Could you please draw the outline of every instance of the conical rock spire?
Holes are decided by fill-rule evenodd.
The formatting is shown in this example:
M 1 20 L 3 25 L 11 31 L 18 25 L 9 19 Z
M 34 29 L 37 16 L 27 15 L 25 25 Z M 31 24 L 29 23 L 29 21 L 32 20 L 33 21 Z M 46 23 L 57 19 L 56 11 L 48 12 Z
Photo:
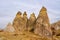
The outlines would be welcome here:
M 28 20 L 28 31 L 33 31 L 36 19 L 35 14 L 33 12 L 30 16 L 30 18 Z
M 39 13 L 38 17 L 36 21 L 35 31 L 33 31 L 37 34 L 44 36 L 44 35 L 50 37 L 52 36 L 52 32 L 50 28 L 50 24 L 49 19 L 47 13 L 47 9 L 44 7 L 43 6 Z

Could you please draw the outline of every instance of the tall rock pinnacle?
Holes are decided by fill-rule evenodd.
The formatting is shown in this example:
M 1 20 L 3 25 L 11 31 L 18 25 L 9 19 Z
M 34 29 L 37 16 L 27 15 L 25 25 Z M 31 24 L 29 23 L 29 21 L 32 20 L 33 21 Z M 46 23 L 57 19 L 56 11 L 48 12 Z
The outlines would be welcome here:
M 30 18 L 28 20 L 28 31 L 33 31 L 33 30 L 35 24 L 36 18 L 34 13 L 33 12 L 30 16 Z
M 26 30 L 27 20 L 27 16 L 26 12 L 24 12 L 23 16 L 21 12 L 18 12 L 16 15 L 16 16 L 13 22 L 13 25 L 16 30 L 16 31 L 20 32 Z
M 24 30 L 27 30 L 27 20 L 28 20 L 26 12 L 24 12 L 23 15 L 23 25 L 22 26 Z
M 18 11 L 15 18 L 13 22 L 13 27 L 14 27 L 16 31 L 20 30 L 20 28 L 22 20 L 22 13 L 19 11 Z
M 44 7 L 42 7 L 41 11 L 39 13 L 38 17 L 36 21 L 35 31 L 33 31 L 37 34 L 44 36 L 44 35 L 49 37 L 50 36 L 52 35 L 50 27 L 50 24 L 49 19 L 47 13 L 47 9 Z

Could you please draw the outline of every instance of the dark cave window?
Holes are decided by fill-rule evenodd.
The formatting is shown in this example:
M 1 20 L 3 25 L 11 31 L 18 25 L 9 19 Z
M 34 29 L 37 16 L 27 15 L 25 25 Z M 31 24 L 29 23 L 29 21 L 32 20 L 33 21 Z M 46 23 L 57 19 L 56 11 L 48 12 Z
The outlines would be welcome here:
M 55 35 L 55 32 L 52 32 L 52 35 Z
M 55 35 L 58 36 L 60 36 L 60 34 Z
M 33 27 L 30 31 L 30 32 L 34 32 L 34 28 Z

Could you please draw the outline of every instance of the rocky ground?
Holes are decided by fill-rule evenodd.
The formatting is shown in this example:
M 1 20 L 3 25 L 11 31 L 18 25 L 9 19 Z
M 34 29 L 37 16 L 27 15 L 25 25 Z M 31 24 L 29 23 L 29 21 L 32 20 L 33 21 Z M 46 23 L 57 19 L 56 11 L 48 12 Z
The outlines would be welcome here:
M 30 32 L 22 32 L 18 34 L 13 33 L 1 32 L 0 33 L 0 40 L 49 40 L 46 38 L 44 38 L 40 36 Z
M 30 32 L 26 32 L 16 33 L 17 34 L 13 33 L 3 32 L 0 32 L 0 40 L 50 40 L 48 38 L 40 36 Z M 52 40 L 60 40 L 60 36 L 53 36 Z

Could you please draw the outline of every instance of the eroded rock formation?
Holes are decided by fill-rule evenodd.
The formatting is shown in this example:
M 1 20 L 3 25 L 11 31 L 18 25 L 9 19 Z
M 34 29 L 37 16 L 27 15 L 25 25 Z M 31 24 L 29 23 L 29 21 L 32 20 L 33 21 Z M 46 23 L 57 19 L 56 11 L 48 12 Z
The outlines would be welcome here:
M 23 13 L 23 16 L 21 12 L 18 12 L 13 22 L 13 26 L 14 26 L 16 30 L 23 31 L 27 30 L 28 31 L 32 31 L 36 34 L 43 36 L 51 37 L 52 35 L 51 27 L 50 24 L 49 19 L 47 13 L 47 9 L 45 7 L 41 7 L 43 8 L 41 9 L 37 18 L 37 20 L 34 13 L 31 14 L 29 19 L 28 20 L 26 12 Z M 22 16 L 21 17 L 21 15 L 22 15 Z
M 24 12 L 23 15 L 23 23 L 22 28 L 23 26 L 22 30 L 23 28 L 26 32 L 27 30 L 27 22 L 28 20 L 26 12 Z
M 11 23 L 8 23 L 7 27 L 4 29 L 4 31 L 13 33 L 14 31 L 15 33 L 15 30 Z
M 2 31 L 2 30 L 0 31 L 1 33 L 0 34 L 2 34 L 3 31 L 3 34 L 5 34 L 6 33 L 6 36 L 8 34 L 8 31 L 9 33 L 14 32 L 15 34 L 12 35 L 12 37 L 17 36 L 18 39 L 18 37 L 21 38 L 20 36 L 22 36 L 23 39 L 26 37 L 23 37 L 23 36 L 27 36 L 28 34 L 29 38 L 28 38 L 30 40 L 32 38 L 32 35 L 34 35 L 34 38 L 33 39 L 35 39 L 35 36 L 38 35 L 40 38 L 47 38 L 51 40 L 53 40 L 52 37 L 54 35 L 55 32 L 55 35 L 60 35 L 60 21 L 56 23 L 50 24 L 50 22 L 48 17 L 47 10 L 45 7 L 42 7 L 42 9 L 40 11 L 38 17 L 36 18 L 35 14 L 33 13 L 31 14 L 29 19 L 27 18 L 27 13 L 25 11 L 22 16 L 22 13 L 20 11 L 17 12 L 16 16 L 13 21 L 12 24 L 11 23 L 8 23 L 7 27 L 5 28 L 5 30 Z M 9 34 L 9 37 L 11 34 Z M 37 39 L 39 38 L 37 37 Z M 5 32 L 5 31 L 7 31 Z M 18 33 L 20 33 L 18 34 Z M 21 33 L 23 33 L 21 34 Z M 21 35 L 19 36 L 19 35 Z M 23 35 L 23 36 L 22 35 Z M 30 38 L 31 37 L 31 38 Z M 26 38 L 27 39 L 27 38 Z M 39 39 L 40 40 L 40 39 Z M 43 40 L 43 39 L 42 40 Z M 44 40 L 45 40 L 45 39 Z
M 42 35 L 40 36 L 52 37 L 52 33 L 50 24 L 49 19 L 47 13 L 47 9 L 44 7 L 42 7 L 42 9 L 40 11 L 36 21 L 35 31 L 33 31 L 37 34 Z
M 22 19 L 23 21 L 22 17 L 22 13 L 19 11 L 18 11 L 15 18 L 13 22 L 13 27 L 14 27 L 16 31 L 20 31 L 22 28 L 21 29 L 22 25 Z
M 28 26 L 27 24 L 28 27 L 28 31 L 34 31 L 34 29 L 36 18 L 34 13 L 33 12 L 30 16 L 30 18 L 28 20 Z
M 27 15 L 25 11 L 23 14 L 23 16 L 21 12 L 18 12 L 16 15 L 16 16 L 13 22 L 13 25 L 17 32 L 18 31 L 24 31 L 28 29 L 26 29 L 27 25 L 26 27 L 27 23 Z
M 53 35 L 57 35 L 60 36 L 60 21 L 57 22 L 52 24 L 51 23 L 51 27 L 53 34 Z

